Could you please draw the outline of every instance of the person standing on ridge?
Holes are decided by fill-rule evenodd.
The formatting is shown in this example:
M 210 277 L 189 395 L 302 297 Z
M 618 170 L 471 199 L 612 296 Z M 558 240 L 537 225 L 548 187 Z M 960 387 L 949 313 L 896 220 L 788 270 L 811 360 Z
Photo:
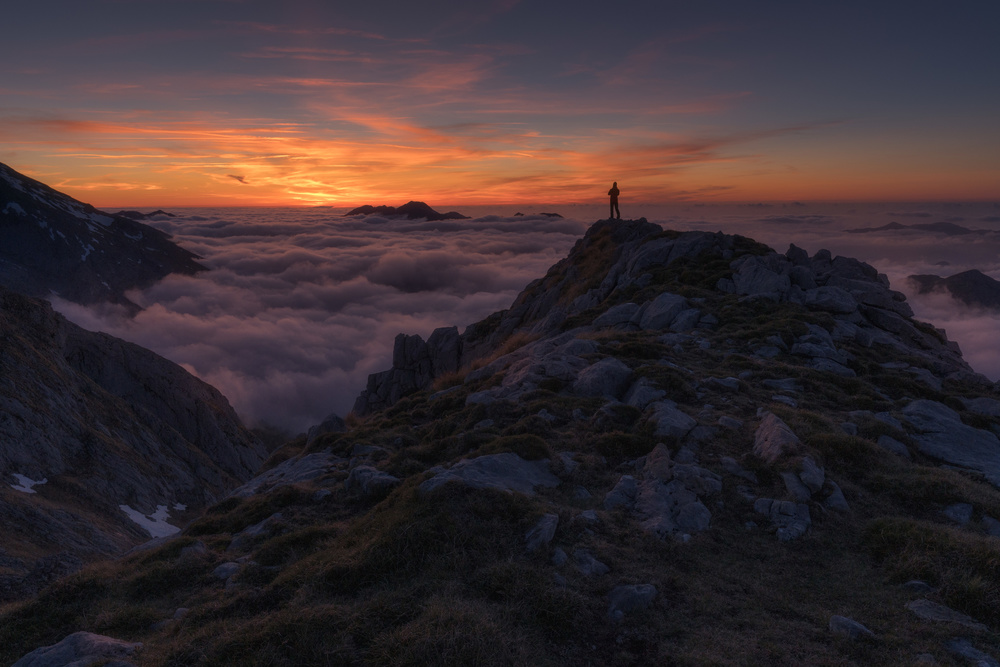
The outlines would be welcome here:
M 617 219 L 621 219 L 618 202 L 618 198 L 620 191 L 617 185 L 617 182 L 614 182 L 612 187 L 607 194 L 610 196 L 610 210 L 609 219 L 617 217 Z

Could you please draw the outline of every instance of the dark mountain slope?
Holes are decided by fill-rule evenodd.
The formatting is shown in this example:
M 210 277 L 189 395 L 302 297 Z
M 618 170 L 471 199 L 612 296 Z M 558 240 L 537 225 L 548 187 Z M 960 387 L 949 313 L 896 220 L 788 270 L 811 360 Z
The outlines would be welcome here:
M 104 334 L 85 331 L 56 314 L 47 303 L 0 289 L 0 517 L 0 545 L 10 562 L 0 574 L 0 600 L 32 589 L 38 561 L 59 554 L 66 560 L 113 556 L 151 537 L 119 507 L 125 504 L 142 515 L 152 515 L 161 505 L 170 516 L 183 518 L 214 502 L 255 473 L 264 457 L 263 448 L 239 421 L 223 395 L 167 360 L 145 349 Z M 26 489 L 24 481 L 43 482 Z
M 204 269 L 196 260 L 196 256 L 171 242 L 167 234 L 126 217 L 104 213 L 0 164 L 0 284 L 25 294 L 44 298 L 54 293 L 68 300 L 85 304 L 108 301 L 136 308 L 125 296 L 126 290 L 147 287 L 170 273 L 190 274 Z
M 83 630 L 143 644 L 136 665 L 466 664 L 491 665 L 851 665 L 966 664 L 1000 655 L 1000 538 L 1000 402 L 994 384 L 972 372 L 943 333 L 913 320 L 904 299 L 867 263 L 791 247 L 784 256 L 748 239 L 720 234 L 670 232 L 639 220 L 595 224 L 567 257 L 526 288 L 511 307 L 466 329 L 440 329 L 428 341 L 400 335 L 390 371 L 369 384 L 367 417 L 349 419 L 350 431 L 297 439 L 276 452 L 259 475 L 160 547 L 87 569 L 0 613 L 0 660 L 11 660 Z

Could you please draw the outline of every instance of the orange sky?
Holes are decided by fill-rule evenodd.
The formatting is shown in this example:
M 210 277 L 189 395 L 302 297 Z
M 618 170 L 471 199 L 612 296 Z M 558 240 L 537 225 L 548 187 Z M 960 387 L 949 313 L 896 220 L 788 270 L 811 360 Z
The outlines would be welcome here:
M 26 9 L 12 17 L 0 54 L 0 161 L 83 201 L 103 207 L 398 204 L 412 199 L 453 204 L 603 202 L 611 181 L 618 181 L 626 201 L 655 203 L 678 200 L 1000 200 L 1000 92 L 984 84 L 998 63 L 974 38 L 982 18 L 872 12 L 859 24 L 844 7 L 826 16 L 817 8 L 768 15 L 733 2 L 727 14 L 627 2 L 610 26 L 598 6 L 583 2 L 571 17 L 513 0 L 483 3 L 479 10 L 448 1 L 449 12 L 406 14 L 408 4 L 390 2 L 335 12 L 323 3 L 295 1 L 276 14 L 273 3 L 241 2 L 245 21 L 230 21 L 230 3 L 185 3 L 183 12 L 143 2 L 127 11 L 59 2 L 61 12 Z M 920 41 L 936 43 L 932 54 L 919 47 Z

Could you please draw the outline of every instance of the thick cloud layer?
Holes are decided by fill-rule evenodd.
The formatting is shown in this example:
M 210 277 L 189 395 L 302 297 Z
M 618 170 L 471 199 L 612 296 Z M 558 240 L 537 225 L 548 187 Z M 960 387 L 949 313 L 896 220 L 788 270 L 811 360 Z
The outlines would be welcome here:
M 468 220 L 430 222 L 389 220 L 375 216 L 344 218 L 329 209 L 188 209 L 152 222 L 201 257 L 212 270 L 193 277 L 175 275 L 131 297 L 146 309 L 131 321 L 112 308 L 90 309 L 60 301 L 54 305 L 76 323 L 139 343 L 178 363 L 220 389 L 249 423 L 266 422 L 299 432 L 331 413 L 346 414 L 370 373 L 389 367 L 394 336 L 402 331 L 427 337 L 437 326 L 467 325 L 509 305 L 520 290 L 565 255 L 591 222 L 607 214 L 602 206 L 563 206 L 564 219 L 537 215 L 513 216 L 514 210 L 500 206 L 462 211 L 478 217 Z M 949 275 L 972 268 L 1000 277 L 1000 209 L 993 205 L 791 205 L 638 207 L 623 212 L 673 228 L 718 230 L 751 236 L 783 253 L 791 242 L 813 253 L 821 248 L 867 261 L 889 276 L 894 287 L 908 293 L 905 277 L 916 272 Z M 968 312 L 945 296 L 910 298 L 918 317 L 947 329 L 974 368 L 996 380 L 1000 375 L 1000 356 L 993 349 L 1000 327 L 1000 315 Z M 985 232 L 954 235 L 913 228 L 860 234 L 843 230 L 882 226 L 894 220 L 909 225 L 944 221 Z

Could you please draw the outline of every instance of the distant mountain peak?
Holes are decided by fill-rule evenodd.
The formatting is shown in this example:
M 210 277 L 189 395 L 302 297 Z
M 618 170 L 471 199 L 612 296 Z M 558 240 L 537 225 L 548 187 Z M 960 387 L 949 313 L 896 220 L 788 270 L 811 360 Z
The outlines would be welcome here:
M 907 278 L 908 282 L 916 288 L 919 294 L 925 294 L 936 291 L 949 293 L 952 297 L 968 306 L 1000 311 L 1000 282 L 976 269 L 972 269 L 946 278 L 932 274 L 912 275 Z
M 389 217 L 404 217 L 411 220 L 416 219 L 424 219 L 431 221 L 458 219 L 468 219 L 469 217 L 454 211 L 447 212 L 442 214 L 423 202 L 412 200 L 402 206 L 396 207 L 382 205 L 378 206 L 364 205 L 347 212 L 344 217 L 359 215 L 370 215 L 374 214 Z
M 206 268 L 195 261 L 198 257 L 169 240 L 168 234 L 119 214 L 106 213 L 0 164 L 0 284 L 19 292 L 44 298 L 54 294 L 78 303 L 112 302 L 124 305 L 133 311 L 139 308 L 124 295 L 127 290 L 147 287 L 171 273 L 193 274 Z

